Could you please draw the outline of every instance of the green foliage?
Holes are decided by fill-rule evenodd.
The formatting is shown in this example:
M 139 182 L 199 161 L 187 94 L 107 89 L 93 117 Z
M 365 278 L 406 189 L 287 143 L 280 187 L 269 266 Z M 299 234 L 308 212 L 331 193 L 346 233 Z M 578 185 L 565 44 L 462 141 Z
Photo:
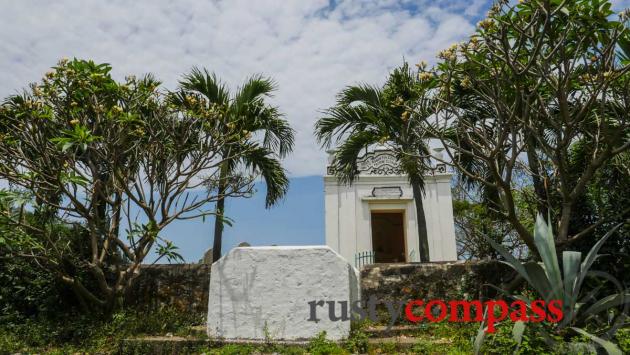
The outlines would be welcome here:
M 0 311 L 0 324 L 7 324 L 21 321 L 22 317 L 53 313 L 61 310 L 65 307 L 71 308 L 72 304 L 68 302 L 63 302 L 64 298 L 72 298 L 67 289 L 58 283 L 54 276 L 40 268 L 34 263 L 26 259 L 14 258 L 9 255 L 0 252 L 0 267 Z
M 435 120 L 432 131 L 443 139 L 458 171 L 468 182 L 483 190 L 484 203 L 508 221 L 531 250 L 535 249 L 533 236 L 519 211 L 516 191 L 523 192 L 528 203 L 536 208 L 537 212 L 559 223 L 553 226 L 558 245 L 567 248 L 582 238 L 602 236 L 611 226 L 628 219 L 630 210 L 615 193 L 623 191 L 623 184 L 609 184 L 622 189 L 610 190 L 616 208 L 604 208 L 608 201 L 586 198 L 592 184 L 607 186 L 605 179 L 597 177 L 604 167 L 629 151 L 630 121 L 628 117 L 628 85 L 630 81 L 627 53 L 630 35 L 628 12 L 616 15 L 611 9 L 611 2 L 602 0 L 555 1 L 551 0 L 530 0 L 516 2 L 496 1 L 469 40 L 439 52 L 440 63 L 434 68 L 423 69 L 420 75 L 437 86 L 439 120 Z M 623 182 L 628 179 L 628 163 L 616 174 Z M 579 250 L 586 251 L 594 244 L 592 240 Z
M 534 238 L 538 253 L 542 259 L 542 263 L 532 262 L 523 263 L 519 261 L 500 245 L 489 238 L 488 240 L 501 254 L 512 268 L 535 290 L 537 295 L 547 303 L 553 300 L 562 300 L 563 318 L 552 330 L 558 334 L 569 328 L 578 333 L 587 337 L 592 341 L 604 347 L 609 354 L 621 354 L 620 350 L 611 342 L 601 338 L 609 335 L 603 331 L 608 331 L 611 326 L 614 330 L 625 321 L 625 311 L 630 300 L 630 293 L 617 284 L 617 293 L 598 298 L 597 289 L 585 291 L 583 287 L 585 280 L 590 277 L 604 277 L 604 280 L 611 281 L 604 273 L 593 272 L 590 269 L 598 255 L 600 248 L 614 231 L 614 228 L 592 248 L 583 260 L 580 252 L 564 251 L 562 255 L 562 271 L 556 252 L 554 238 L 551 226 L 539 215 L 535 224 Z M 532 300 L 524 295 L 511 295 L 514 299 L 523 300 L 530 308 Z M 615 321 L 611 321 L 609 312 L 617 310 Z M 588 332 L 577 327 L 588 327 L 594 334 Z M 479 336 L 485 335 L 485 328 L 479 330 Z M 523 325 L 518 321 L 514 327 Z M 478 346 L 475 351 L 480 351 Z M 586 293 L 589 297 L 583 297 Z
M 459 258 L 467 259 L 482 259 L 489 258 L 496 259 L 500 255 L 485 238 L 490 238 L 506 247 L 511 253 L 520 257 L 526 257 L 525 245 L 519 238 L 512 225 L 504 218 L 496 213 L 495 207 L 480 194 L 475 187 L 468 186 L 460 180 L 455 188 L 453 204 L 453 211 Z M 533 226 L 533 219 L 528 218 L 530 205 L 524 202 L 520 197 L 517 201 L 517 209 L 519 216 L 522 216 L 523 224 L 527 226 Z M 516 197 L 526 194 L 515 191 Z
M 137 310 L 129 309 L 118 312 L 106 318 L 97 318 L 93 315 L 86 315 L 78 313 L 68 314 L 59 314 L 56 318 L 52 316 L 32 318 L 24 318 L 14 323 L 0 323 L 0 353 L 9 352 L 41 352 L 58 351 L 63 353 L 72 352 L 114 352 L 123 338 L 147 334 L 156 335 L 164 335 L 168 333 L 185 335 L 191 325 L 202 323 L 202 318 L 182 314 L 179 310 L 167 308 L 155 312 L 144 312 Z
M 326 332 L 322 332 L 309 342 L 307 349 L 308 352 L 314 355 L 342 355 L 348 353 L 344 349 L 334 342 L 326 339 Z
M 338 143 L 333 164 L 337 177 L 345 182 L 352 182 L 355 177 L 357 160 L 364 150 L 375 144 L 387 144 L 395 151 L 403 169 L 411 178 L 422 186 L 422 176 L 428 170 L 427 159 L 428 147 L 422 139 L 418 139 L 412 134 L 423 131 L 414 116 L 431 114 L 427 93 L 428 88 L 421 85 L 415 72 L 410 69 L 407 62 L 391 72 L 385 85 L 381 88 L 365 85 L 349 86 L 337 95 L 337 104 L 325 111 L 325 116 L 319 119 L 315 126 L 315 135 L 324 148 Z
M 387 342 L 380 344 L 378 348 L 380 351 L 381 352 L 387 354 L 392 354 L 397 352 L 397 348 L 398 348 L 397 344 L 393 342 Z
M 139 78 L 130 76 L 120 83 L 111 77 L 111 65 L 76 59 L 63 59 L 40 81 L 21 94 L 8 97 L 0 106 L 0 178 L 9 182 L 12 190 L 0 193 L 0 225 L 11 226 L 16 232 L 1 236 L 0 244 L 12 243 L 11 255 L 35 259 L 39 265 L 73 290 L 79 303 L 85 311 L 109 312 L 121 306 L 126 289 L 131 285 L 138 267 L 152 251 L 169 261 L 182 261 L 177 248 L 161 234 L 173 221 L 197 218 L 215 214 L 211 202 L 234 195 L 247 195 L 252 191 L 254 176 L 243 176 L 232 171 L 222 175 L 223 160 L 236 160 L 258 153 L 260 147 L 244 141 L 239 132 L 226 132 L 220 128 L 231 124 L 222 109 L 206 105 L 194 96 L 167 94 L 159 89 L 160 82 L 150 75 Z M 56 230 L 62 224 L 77 229 L 78 251 L 70 236 Z M 211 186 L 230 181 L 230 189 L 219 192 L 214 189 L 198 189 L 204 184 Z M 246 94 L 255 96 L 254 91 L 263 89 L 253 84 Z M 124 224 L 131 225 L 126 236 L 120 229 Z M 255 108 L 244 104 L 248 110 L 263 109 L 257 104 Z
M 28 257 L 23 257 L 22 254 L 28 254 L 32 249 L 41 250 L 44 246 L 38 239 L 17 228 L 8 225 L 5 219 L 0 216 L 0 286 L 0 324 L 10 325 L 22 322 L 25 318 L 42 317 L 54 317 L 56 313 L 71 313 L 76 310 L 77 300 L 69 287 L 59 281 L 56 275 L 43 268 L 36 258 Z M 86 250 L 81 240 L 85 235 L 81 229 L 62 224 L 49 224 L 48 227 L 51 231 L 52 240 L 56 241 L 55 248 L 65 248 L 72 251 L 61 261 L 69 268 L 72 260 L 86 254 Z M 42 226 L 41 221 L 42 216 L 32 212 L 24 212 L 23 219 L 32 221 L 35 225 Z M 74 271 L 88 286 L 91 282 L 84 268 L 79 268 Z M 4 203 L 10 193 L 1 190 L 0 205 Z
M 514 340 L 511 327 L 506 324 L 498 326 L 495 333 L 489 334 L 480 351 L 483 354 L 549 354 L 554 353 L 554 348 L 550 347 L 539 335 L 534 332 L 532 328 L 525 332 L 520 343 Z
M 172 93 L 170 99 L 174 104 L 194 109 L 192 114 L 204 119 L 209 113 L 220 112 L 225 119 L 212 128 L 227 137 L 233 137 L 233 144 L 225 145 L 219 152 L 222 160 L 219 180 L 213 184 L 206 184 L 208 189 L 217 191 L 218 196 L 213 248 L 213 260 L 218 260 L 221 255 L 223 224 L 227 221 L 225 217 L 225 194 L 229 189 L 235 175 L 252 174 L 261 176 L 266 185 L 265 207 L 269 208 L 286 195 L 289 183 L 286 172 L 279 161 L 292 151 L 294 143 L 294 131 L 277 108 L 268 104 L 266 100 L 271 97 L 277 85 L 270 79 L 257 75 L 250 77 L 232 96 L 227 88 L 214 73 L 210 74 L 206 69 L 193 68 L 180 82 L 180 92 Z
M 363 329 L 359 328 L 352 329 L 349 337 L 344 344 L 344 348 L 348 350 L 349 352 L 354 353 L 367 353 L 369 346 L 368 340 L 369 338 L 367 334 L 365 333 Z
M 250 77 L 232 96 L 226 86 L 222 84 L 215 74 L 211 74 L 204 69 L 195 68 L 180 81 L 180 92 L 173 94 L 171 100 L 179 105 L 185 105 L 191 102 L 198 102 L 201 107 L 207 111 L 218 110 L 224 115 L 225 120 L 215 128 L 223 134 L 237 136 L 242 145 L 226 146 L 221 153 L 225 161 L 223 174 L 233 174 L 239 166 L 261 174 L 267 185 L 266 207 L 270 207 L 285 195 L 288 184 L 284 169 L 280 165 L 277 158 L 284 158 L 292 151 L 294 143 L 294 131 L 276 107 L 269 105 L 266 101 L 276 89 L 276 84 L 270 79 L 257 75 Z M 250 143 L 257 143 L 253 148 Z M 244 154 L 236 154 L 240 150 Z M 203 116 L 204 110 L 198 115 Z
M 599 270 L 604 270 L 622 282 L 626 287 L 630 287 L 630 273 L 626 272 L 630 267 L 630 238 L 626 237 L 630 234 L 630 184 L 626 183 L 630 180 L 630 153 L 626 152 L 606 163 L 598 170 L 583 199 L 578 203 L 570 228 L 570 233 L 574 235 L 587 228 L 595 221 L 606 221 L 585 237 L 571 244 L 570 247 L 574 250 L 585 253 L 593 247 L 601 237 L 607 233 L 614 226 L 622 224 L 612 235 L 600 251 L 604 256 L 595 261 L 594 267 Z M 593 154 L 589 150 L 575 149 L 572 154 L 579 156 Z M 581 158 L 575 157 L 575 169 L 579 171 Z
M 249 345 L 245 345 L 229 344 L 217 349 L 209 349 L 207 354 L 218 355 L 249 355 L 256 351 L 256 347 Z
M 622 352 L 626 354 L 630 353 L 630 328 L 626 327 L 618 330 L 615 335 L 615 339 L 617 342 Z

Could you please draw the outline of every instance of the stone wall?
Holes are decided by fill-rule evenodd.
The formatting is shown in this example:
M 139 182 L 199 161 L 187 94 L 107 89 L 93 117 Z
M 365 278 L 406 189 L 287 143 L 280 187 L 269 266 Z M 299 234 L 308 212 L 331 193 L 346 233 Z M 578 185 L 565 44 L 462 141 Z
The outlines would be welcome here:
M 472 262 L 436 263 L 426 264 L 415 263 L 405 264 L 380 264 L 366 265 L 361 271 L 361 286 L 363 299 L 367 299 L 373 294 L 379 299 L 422 299 L 426 300 L 435 299 L 467 299 L 483 297 L 493 297 L 496 293 L 495 289 L 487 286 L 490 284 L 498 286 L 512 280 L 516 274 L 508 266 L 496 261 L 480 261 Z
M 361 271 L 361 297 L 366 300 L 371 294 L 381 299 L 451 299 L 474 298 L 481 296 L 494 296 L 495 291 L 486 284 L 500 285 L 511 280 L 515 274 L 507 265 L 494 261 L 482 261 L 478 262 L 435 263 L 427 264 L 414 263 L 406 264 L 375 264 L 365 266 Z M 165 306 L 173 306 L 182 311 L 205 315 L 207 311 L 209 282 L 211 265 L 203 264 L 174 264 L 166 265 L 143 266 L 141 273 L 126 299 L 128 304 L 153 309 Z
M 166 306 L 171 306 L 183 312 L 194 313 L 205 315 L 207 311 L 211 264 L 165 264 L 163 265 L 152 265 L 142 266 L 140 274 L 127 294 L 126 301 L 128 305 L 154 310 Z

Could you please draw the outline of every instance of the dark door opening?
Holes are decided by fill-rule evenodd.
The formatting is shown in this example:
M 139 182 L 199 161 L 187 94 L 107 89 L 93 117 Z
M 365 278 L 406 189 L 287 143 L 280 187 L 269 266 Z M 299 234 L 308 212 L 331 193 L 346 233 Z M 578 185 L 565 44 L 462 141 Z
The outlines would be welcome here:
M 404 234 L 404 212 L 371 212 L 372 247 L 375 254 L 374 261 L 378 263 L 406 262 L 406 256 Z

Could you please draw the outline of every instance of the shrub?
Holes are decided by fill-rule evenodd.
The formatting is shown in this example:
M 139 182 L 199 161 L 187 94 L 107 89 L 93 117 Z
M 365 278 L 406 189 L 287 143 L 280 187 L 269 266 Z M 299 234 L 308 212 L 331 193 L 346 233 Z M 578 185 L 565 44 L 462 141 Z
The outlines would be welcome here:
M 369 345 L 368 340 L 368 335 L 361 329 L 353 329 L 349 337 L 345 343 L 345 348 L 352 353 L 367 353 Z
M 507 261 L 510 266 L 521 276 L 534 291 L 535 297 L 528 297 L 528 295 L 514 295 L 504 290 L 507 295 L 524 302 L 530 309 L 533 299 L 541 299 L 548 303 L 552 300 L 558 300 L 562 302 L 563 317 L 558 323 L 545 327 L 536 327 L 536 331 L 545 336 L 551 346 L 553 342 L 552 336 L 546 333 L 550 331 L 555 335 L 566 336 L 573 334 L 585 336 L 592 342 L 602 347 L 610 354 L 621 354 L 619 348 L 609 341 L 609 337 L 625 320 L 630 296 L 616 280 L 606 273 L 591 271 L 591 267 L 598 256 L 600 248 L 619 226 L 609 231 L 588 253 L 583 260 L 580 252 L 566 251 L 562 252 L 562 270 L 556 252 L 552 227 L 539 215 L 536 221 L 534 239 L 537 253 L 543 261 L 539 263 L 532 261 L 525 263 L 520 262 L 509 252 L 490 238 L 487 239 Z M 588 279 L 612 283 L 617 289 L 617 293 L 598 298 L 598 286 L 587 289 L 585 281 Z M 521 344 L 527 323 L 515 322 L 512 331 L 516 344 Z M 479 351 L 484 340 L 486 328 L 482 327 L 475 341 L 475 351 Z
M 334 342 L 326 339 L 326 332 L 322 332 L 319 334 L 309 342 L 307 349 L 308 352 L 314 355 L 337 355 L 346 354 L 347 352 L 342 348 Z
M 619 330 L 618 330 L 616 334 L 615 333 L 615 338 L 621 350 L 626 354 L 630 354 L 630 328 L 624 328 Z
M 130 309 L 123 310 L 115 313 L 109 317 L 101 317 L 97 318 L 83 314 L 65 314 L 56 319 L 40 317 L 36 318 L 25 318 L 19 323 L 0 323 L 0 353 L 11 352 L 48 352 L 55 349 L 64 352 L 112 352 L 116 350 L 121 339 L 132 336 L 143 335 L 164 335 L 168 333 L 177 334 L 187 333 L 189 326 L 198 324 L 202 321 L 199 317 L 188 315 L 183 315 L 177 309 L 165 308 L 154 312 L 146 312 Z

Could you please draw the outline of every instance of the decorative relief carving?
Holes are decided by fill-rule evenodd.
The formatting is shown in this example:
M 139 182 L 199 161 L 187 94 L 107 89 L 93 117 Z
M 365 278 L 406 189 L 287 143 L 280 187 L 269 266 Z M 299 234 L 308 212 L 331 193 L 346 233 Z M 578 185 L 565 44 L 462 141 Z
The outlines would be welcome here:
M 433 174 L 442 174 L 447 173 L 447 168 L 446 164 L 442 163 L 438 164 L 437 164 L 433 170 Z
M 376 175 L 380 176 L 395 175 L 404 175 L 404 172 L 400 169 L 400 164 L 396 158 L 395 154 L 391 151 L 374 151 L 366 154 L 357 160 L 357 172 L 361 175 Z M 447 173 L 447 169 L 446 164 L 440 163 L 435 166 L 427 175 L 443 174 Z M 330 165 L 327 168 L 327 175 L 334 175 L 335 171 L 334 166 Z
M 357 164 L 357 168 L 360 173 L 368 175 L 400 175 L 404 173 L 400 170 L 400 165 L 392 151 L 378 151 L 376 152 L 371 152 L 358 159 Z

